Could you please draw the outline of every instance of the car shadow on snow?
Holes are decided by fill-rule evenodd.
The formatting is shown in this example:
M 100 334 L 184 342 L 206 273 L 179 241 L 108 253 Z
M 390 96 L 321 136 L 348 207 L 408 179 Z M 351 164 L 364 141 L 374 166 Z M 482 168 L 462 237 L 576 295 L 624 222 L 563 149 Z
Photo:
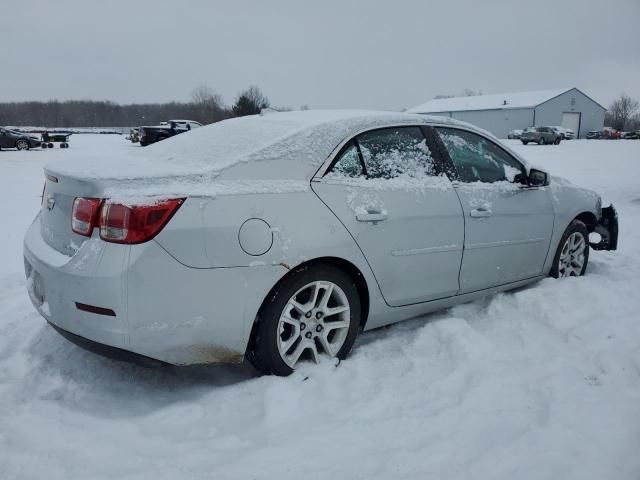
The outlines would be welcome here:
M 234 365 L 207 365 L 178 367 L 169 365 L 147 366 L 111 359 L 85 350 L 68 341 L 48 325 L 44 325 L 32 338 L 26 349 L 30 371 L 24 378 L 23 386 L 25 395 L 34 395 L 42 399 L 57 400 L 68 408 L 94 411 L 97 403 L 111 406 L 107 409 L 101 409 L 96 412 L 123 417 L 149 413 L 150 409 L 163 407 L 170 404 L 200 397 L 215 388 L 227 387 L 259 377 L 259 373 L 248 364 Z

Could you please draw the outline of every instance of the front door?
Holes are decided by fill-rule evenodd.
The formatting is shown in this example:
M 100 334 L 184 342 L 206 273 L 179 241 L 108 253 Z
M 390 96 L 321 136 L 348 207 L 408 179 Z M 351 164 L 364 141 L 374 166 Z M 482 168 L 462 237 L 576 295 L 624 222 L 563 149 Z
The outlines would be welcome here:
M 467 130 L 451 128 L 436 128 L 458 173 L 456 189 L 464 210 L 465 226 L 464 252 L 460 277 L 461 294 L 534 277 L 541 274 L 549 248 L 553 228 L 554 214 L 549 191 L 543 187 L 527 187 L 517 180 L 526 175 L 526 169 L 519 161 L 496 143 L 487 138 Z
M 420 126 L 409 126 L 379 129 L 360 134 L 345 145 L 332 166 L 322 178 L 316 178 L 312 183 L 313 190 L 348 229 L 369 263 L 385 300 L 389 305 L 400 306 L 455 295 L 459 289 L 458 278 L 464 238 L 464 226 L 461 206 L 450 179 L 440 174 Z

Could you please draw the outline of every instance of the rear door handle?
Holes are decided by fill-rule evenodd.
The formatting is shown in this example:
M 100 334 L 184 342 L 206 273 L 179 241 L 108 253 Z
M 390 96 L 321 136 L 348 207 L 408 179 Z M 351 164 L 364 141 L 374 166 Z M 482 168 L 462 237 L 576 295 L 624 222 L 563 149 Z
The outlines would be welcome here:
M 472 209 L 470 213 L 470 216 L 476 218 L 484 218 L 492 216 L 492 212 L 490 209 L 482 208 L 478 208 L 476 209 Z
M 380 211 L 368 211 L 367 213 L 361 214 L 356 215 L 356 220 L 360 222 L 368 222 L 377 223 L 383 221 L 387 219 L 387 214 Z

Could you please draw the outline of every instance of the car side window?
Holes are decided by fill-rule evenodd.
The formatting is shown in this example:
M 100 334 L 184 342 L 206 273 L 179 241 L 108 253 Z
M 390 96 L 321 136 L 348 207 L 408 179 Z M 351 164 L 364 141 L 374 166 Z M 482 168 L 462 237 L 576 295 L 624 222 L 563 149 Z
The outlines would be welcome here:
M 354 140 L 350 140 L 343 148 L 332 168 L 327 175 L 330 177 L 352 177 L 350 178 L 358 177 L 363 175 L 363 171 L 357 147 Z
M 403 176 L 418 178 L 435 174 L 434 160 L 426 143 L 426 139 L 420 127 L 395 127 L 375 130 L 361 134 L 356 138 L 366 169 L 366 173 L 369 178 L 383 178 L 388 179 Z
M 526 173 L 523 165 L 496 144 L 483 137 L 472 132 L 448 128 L 435 128 L 447 149 L 457 171 L 459 180 L 463 182 L 476 182 L 491 183 L 501 181 L 508 181 L 512 182 L 516 179 L 516 175 Z

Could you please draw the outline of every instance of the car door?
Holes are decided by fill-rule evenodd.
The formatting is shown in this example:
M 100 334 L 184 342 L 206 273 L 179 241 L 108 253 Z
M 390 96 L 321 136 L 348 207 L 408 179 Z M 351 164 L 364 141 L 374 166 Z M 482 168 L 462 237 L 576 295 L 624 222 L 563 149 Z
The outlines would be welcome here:
M 385 300 L 389 305 L 398 306 L 427 301 L 456 294 L 459 288 L 458 279 L 464 236 L 464 226 L 461 206 L 450 179 L 441 174 L 442 169 L 433 156 L 421 126 L 404 126 L 378 129 L 362 133 L 345 144 L 323 177 L 312 180 L 312 189 L 347 228 L 369 263 Z
M 465 242 L 460 277 L 461 293 L 466 293 L 530 278 L 542 274 L 544 263 L 549 250 L 554 220 L 554 214 L 549 191 L 543 187 L 529 187 L 520 182 L 526 177 L 526 169 L 515 157 L 488 138 L 464 129 L 438 127 L 437 131 L 456 169 L 458 178 L 455 188 L 463 207 L 465 222 Z

